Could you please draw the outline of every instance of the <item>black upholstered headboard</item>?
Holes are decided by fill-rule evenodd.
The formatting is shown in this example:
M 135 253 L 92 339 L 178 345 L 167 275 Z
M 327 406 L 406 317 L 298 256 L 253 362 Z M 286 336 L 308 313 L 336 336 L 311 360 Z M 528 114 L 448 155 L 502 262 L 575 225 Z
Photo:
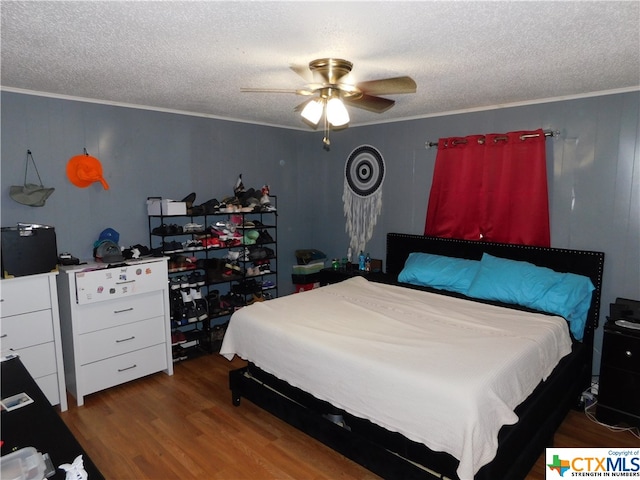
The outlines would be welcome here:
M 387 233 L 386 273 L 396 279 L 403 267 L 408 255 L 412 252 L 421 252 L 467 259 L 480 260 L 484 252 L 494 256 L 528 262 L 540 266 L 550 268 L 556 271 L 565 273 L 569 272 L 589 277 L 595 286 L 585 328 L 584 343 L 592 346 L 594 332 L 598 325 L 604 260 L 604 253 L 602 252 L 540 247 L 443 238 L 419 235 L 395 233 Z

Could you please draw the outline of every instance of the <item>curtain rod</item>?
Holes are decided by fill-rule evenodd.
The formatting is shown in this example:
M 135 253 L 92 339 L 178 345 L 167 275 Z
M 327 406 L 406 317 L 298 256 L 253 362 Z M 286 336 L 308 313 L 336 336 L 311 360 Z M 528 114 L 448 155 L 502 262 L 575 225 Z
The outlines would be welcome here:
M 547 130 L 549 131 L 544 131 L 544 136 L 547 137 L 559 136 L 560 131 L 553 131 Z M 533 138 L 539 136 L 539 134 L 537 133 L 534 133 L 530 134 L 524 134 L 520 136 L 520 139 L 523 140 L 527 138 Z M 436 147 L 438 146 L 438 142 L 434 142 L 430 141 L 425 143 L 425 148 L 427 149 L 432 147 Z

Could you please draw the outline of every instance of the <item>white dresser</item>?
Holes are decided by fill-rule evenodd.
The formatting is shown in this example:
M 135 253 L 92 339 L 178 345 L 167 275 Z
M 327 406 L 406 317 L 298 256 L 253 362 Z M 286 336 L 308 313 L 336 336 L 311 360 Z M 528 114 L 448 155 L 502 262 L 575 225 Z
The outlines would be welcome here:
M 57 273 L 46 273 L 0 280 L 0 347 L 3 355 L 17 354 L 29 372 L 52 405 L 60 405 L 61 411 L 67 410 L 67 401 L 65 383 L 56 279 Z
M 169 375 L 173 374 L 168 296 L 167 258 L 152 258 L 141 260 L 131 260 L 121 266 L 109 268 L 101 264 L 82 265 L 62 268 L 58 279 L 60 316 L 61 320 L 65 375 L 68 390 L 76 399 L 78 406 L 82 406 L 86 395 L 154 373 L 163 371 Z

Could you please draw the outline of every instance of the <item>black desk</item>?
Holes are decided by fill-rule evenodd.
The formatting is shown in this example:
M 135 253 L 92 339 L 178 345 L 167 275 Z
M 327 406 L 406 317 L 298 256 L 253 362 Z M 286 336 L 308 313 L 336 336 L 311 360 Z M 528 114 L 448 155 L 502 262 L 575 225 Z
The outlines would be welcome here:
M 89 480 L 98 480 L 104 478 L 42 392 L 18 357 L 1 362 L 1 397 L 5 398 L 23 392 L 27 393 L 35 402 L 12 411 L 3 411 L 0 418 L 1 426 L 1 438 L 4 443 L 1 448 L 1 455 L 6 455 L 22 448 L 31 446 L 41 453 L 48 453 L 57 472 L 50 478 L 59 479 L 65 479 L 65 472 L 58 468 L 61 464 L 70 463 L 79 455 L 83 455 L 84 467 L 88 474 Z

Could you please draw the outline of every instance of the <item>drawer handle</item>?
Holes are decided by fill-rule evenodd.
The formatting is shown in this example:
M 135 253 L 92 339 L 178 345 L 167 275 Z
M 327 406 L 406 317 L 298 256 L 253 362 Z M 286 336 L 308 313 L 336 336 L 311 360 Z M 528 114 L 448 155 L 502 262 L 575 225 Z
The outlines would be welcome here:
M 134 283 L 135 281 L 135 279 L 133 280 L 124 281 L 120 282 L 116 282 L 116 285 L 120 285 L 130 283 Z
M 132 364 L 134 365 L 125 368 L 119 369 L 118 370 L 119 373 L 122 372 L 136 368 L 137 366 L 136 364 Z
M 9 335 L 7 334 L 2 334 L 1 336 L 0 334 L 0 338 L 5 338 Z
M 631 351 L 627 350 L 626 352 L 625 350 L 625 356 L 629 358 L 631 358 L 633 355 Z
M 125 313 L 123 312 L 133 311 L 133 307 L 131 307 L 126 309 L 120 310 L 118 310 L 114 311 L 114 314 Z
M 131 336 L 131 337 L 123 339 L 117 340 L 116 339 L 116 343 L 119 343 L 129 341 L 135 339 L 135 336 Z

